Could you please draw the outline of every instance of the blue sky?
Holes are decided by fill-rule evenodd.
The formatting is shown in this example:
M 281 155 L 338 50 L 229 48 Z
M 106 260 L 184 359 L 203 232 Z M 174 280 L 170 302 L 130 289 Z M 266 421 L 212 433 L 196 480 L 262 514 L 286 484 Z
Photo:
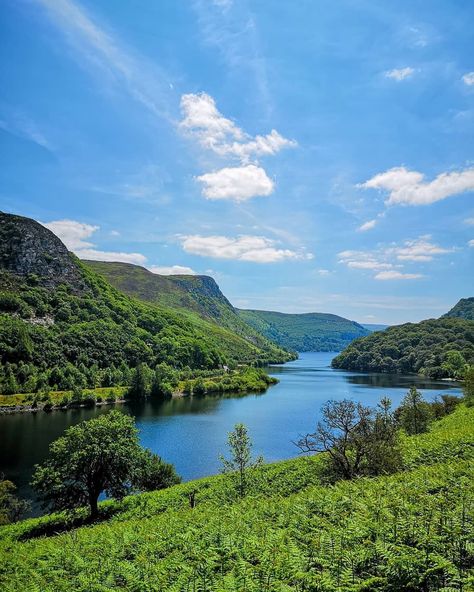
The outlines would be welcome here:
M 0 209 L 38 219 L 59 235 L 80 257 L 134 262 L 161 273 L 191 272 L 211 274 L 235 306 L 296 312 L 329 311 L 363 322 L 399 323 L 441 315 L 461 297 L 473 295 L 474 197 L 474 4 L 467 0 L 407 0 L 380 2 L 372 0 L 182 0 L 118 2 L 114 0 L 2 0 L 0 26 L 1 59 L 0 134 L 1 142 Z

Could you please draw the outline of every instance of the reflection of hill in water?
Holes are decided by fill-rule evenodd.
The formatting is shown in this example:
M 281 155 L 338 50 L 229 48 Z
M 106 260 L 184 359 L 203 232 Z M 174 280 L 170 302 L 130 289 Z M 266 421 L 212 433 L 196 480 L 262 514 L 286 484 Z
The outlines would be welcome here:
M 362 373 L 360 374 L 352 374 L 344 376 L 345 380 L 351 384 L 363 386 L 391 388 L 402 387 L 409 387 L 413 385 L 420 389 L 429 389 L 433 390 L 440 389 L 446 389 L 447 386 L 459 386 L 458 383 L 437 381 L 415 375 L 405 375 L 383 374 L 379 373 L 369 374 Z
M 258 398 L 266 393 L 231 392 L 226 393 L 211 393 L 204 395 L 185 396 L 162 400 L 158 399 L 150 399 L 146 401 L 128 402 L 126 406 L 135 415 L 142 419 L 148 417 L 156 418 L 158 416 L 163 417 L 180 415 L 210 413 L 216 410 L 222 400 L 229 399 L 239 399 L 253 396 Z

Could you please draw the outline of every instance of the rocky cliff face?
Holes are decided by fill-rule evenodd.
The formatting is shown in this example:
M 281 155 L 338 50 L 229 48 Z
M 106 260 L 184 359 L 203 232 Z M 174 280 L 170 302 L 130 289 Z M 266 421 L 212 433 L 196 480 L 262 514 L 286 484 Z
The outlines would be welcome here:
M 20 216 L 0 212 L 0 270 L 22 277 L 35 276 L 38 284 L 50 288 L 54 288 L 61 284 L 69 284 L 74 292 L 83 292 L 87 287 L 80 270 L 72 256 L 58 237 L 34 220 Z

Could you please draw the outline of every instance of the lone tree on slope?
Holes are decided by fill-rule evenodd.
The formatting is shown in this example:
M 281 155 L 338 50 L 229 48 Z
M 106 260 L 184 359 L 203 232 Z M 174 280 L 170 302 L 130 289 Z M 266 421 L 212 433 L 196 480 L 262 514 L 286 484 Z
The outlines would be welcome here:
M 141 490 L 158 489 L 175 484 L 180 480 L 172 467 L 139 445 L 138 431 L 132 418 L 117 411 L 112 411 L 106 414 L 68 428 L 64 435 L 51 444 L 49 458 L 41 465 L 37 465 L 32 483 L 33 487 L 39 492 L 45 507 L 52 506 L 56 511 L 89 505 L 92 520 L 98 517 L 98 498 L 103 491 L 110 497 L 121 499 L 128 493 Z

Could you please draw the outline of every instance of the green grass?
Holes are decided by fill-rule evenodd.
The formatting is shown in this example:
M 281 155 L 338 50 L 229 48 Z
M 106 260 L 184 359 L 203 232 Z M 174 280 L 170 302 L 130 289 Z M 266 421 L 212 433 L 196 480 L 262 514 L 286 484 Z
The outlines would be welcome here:
M 104 502 L 101 511 L 111 517 L 104 523 L 78 528 L 62 534 L 30 538 L 33 534 L 64 529 L 64 517 L 59 515 L 30 520 L 0 529 L 0 583 L 5 592 L 40 590 L 44 592 L 125 590 L 130 591 L 238 591 L 401 592 L 473 590 L 474 578 L 474 410 L 461 406 L 450 416 L 435 424 L 430 433 L 402 440 L 407 470 L 390 476 L 339 483 L 328 488 L 319 484 L 320 458 L 302 458 L 264 466 L 253 473 L 254 488 L 246 499 L 237 499 L 231 476 L 216 476 L 180 485 L 167 490 L 130 497 L 121 502 Z M 195 491 L 196 507 L 191 510 L 188 495 Z

